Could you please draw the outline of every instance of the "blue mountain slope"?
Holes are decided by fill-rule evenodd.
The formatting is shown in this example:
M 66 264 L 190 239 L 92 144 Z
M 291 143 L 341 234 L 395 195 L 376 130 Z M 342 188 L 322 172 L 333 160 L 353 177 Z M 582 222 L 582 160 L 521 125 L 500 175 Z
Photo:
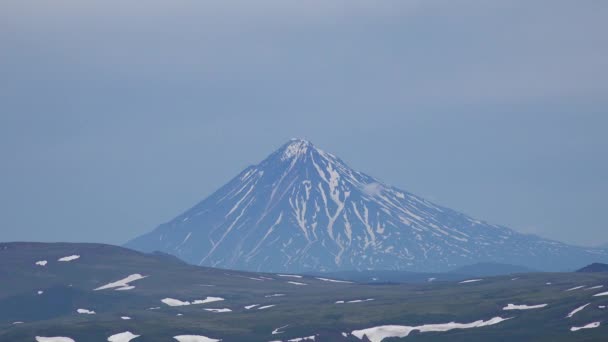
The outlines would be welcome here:
M 434 272 L 450 270 L 460 266 L 482 262 L 489 262 L 520 265 L 539 270 L 572 270 L 595 261 L 608 261 L 608 250 L 576 247 L 516 232 L 508 228 L 483 222 L 382 183 L 372 177 L 352 169 L 336 156 L 318 149 L 308 141 L 293 139 L 256 166 L 248 167 L 226 185 L 187 211 L 149 233 L 133 239 L 125 246 L 145 252 L 160 251 L 174 255 L 193 264 L 255 271 L 292 272 L 354 270 L 400 270 Z

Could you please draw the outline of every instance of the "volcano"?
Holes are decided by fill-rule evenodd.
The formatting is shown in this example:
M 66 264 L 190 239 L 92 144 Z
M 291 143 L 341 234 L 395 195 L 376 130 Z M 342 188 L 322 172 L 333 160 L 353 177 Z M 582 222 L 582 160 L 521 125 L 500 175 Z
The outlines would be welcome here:
M 608 262 L 608 250 L 600 248 L 583 248 L 520 233 L 506 227 L 490 224 L 426 200 L 408 192 L 385 184 L 370 176 L 352 169 L 339 158 L 318 148 L 307 140 L 292 139 L 257 165 L 249 166 L 227 184 L 187 211 L 150 232 L 127 242 L 126 247 L 145 252 L 159 251 L 174 255 L 192 264 L 242 270 L 272 272 L 323 272 L 347 270 L 396 270 L 440 272 L 475 263 L 504 263 L 549 271 L 574 270 L 592 262 Z

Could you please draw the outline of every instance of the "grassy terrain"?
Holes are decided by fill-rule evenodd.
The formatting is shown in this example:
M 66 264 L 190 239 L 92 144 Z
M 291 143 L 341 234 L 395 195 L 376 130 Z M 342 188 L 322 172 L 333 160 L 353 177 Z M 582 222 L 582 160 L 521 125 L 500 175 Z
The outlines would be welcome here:
M 494 326 L 445 332 L 413 333 L 403 340 L 421 341 L 434 340 L 467 341 L 562 341 L 605 340 L 608 333 L 608 309 L 599 309 L 598 305 L 608 305 L 608 297 L 592 296 L 608 289 L 564 291 L 575 286 L 608 285 L 608 273 L 536 273 L 487 278 L 479 282 L 461 284 L 452 281 L 421 284 L 349 284 L 325 282 L 312 277 L 292 278 L 271 274 L 239 272 L 191 266 L 169 256 L 143 254 L 118 247 L 94 244 L 58 244 L 12 243 L 0 245 L 0 341 L 34 341 L 35 336 L 68 336 L 77 341 L 106 341 L 108 336 L 128 330 L 142 336 L 133 341 L 171 341 L 174 335 L 195 334 L 231 341 L 267 341 L 317 335 L 317 341 L 360 341 L 351 334 L 344 338 L 341 333 L 386 324 L 411 326 L 454 321 L 464 323 L 500 316 L 513 318 Z M 136 272 L 148 277 L 131 283 L 136 288 L 126 291 L 105 290 L 93 291 L 97 287 L 123 278 Z M 224 297 L 225 301 L 171 308 L 160 301 L 167 297 L 183 300 L 203 299 L 208 296 Z M 510 304 L 548 304 L 546 308 L 524 311 L 502 311 L 503 306 Z M 600 328 L 570 332 L 571 326 L 581 326 L 594 321 L 602 322 Z M 244 305 L 277 305 L 266 310 L 245 310 Z M 571 318 L 565 318 L 569 312 L 586 303 L 592 304 Z M 375 300 L 361 303 L 335 304 L 338 300 L 368 299 Z M 68 262 L 57 262 L 59 258 L 73 254 L 81 255 L 79 259 Z M 233 312 L 219 313 L 207 312 L 204 308 L 230 308 Z M 76 314 L 78 308 L 96 310 L 96 315 Z M 283 334 L 271 335 L 272 330 L 286 325 Z M 35 266 L 37 260 L 48 260 L 47 266 Z M 281 297 L 265 297 L 275 293 L 286 294 Z M 293 285 L 287 281 L 301 282 L 308 285 Z M 130 316 L 132 320 L 122 320 L 119 316 Z M 25 323 L 13 325 L 16 320 Z

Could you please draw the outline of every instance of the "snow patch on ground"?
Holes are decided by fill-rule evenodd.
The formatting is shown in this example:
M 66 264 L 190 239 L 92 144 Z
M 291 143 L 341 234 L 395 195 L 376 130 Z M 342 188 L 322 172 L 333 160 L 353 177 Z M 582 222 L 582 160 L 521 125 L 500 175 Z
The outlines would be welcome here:
M 339 300 L 341 301 L 336 301 L 335 304 L 355 303 L 358 303 L 371 301 L 375 300 L 373 298 L 370 298 L 366 299 L 360 299 L 347 301 Z
M 68 337 L 48 337 L 36 336 L 35 338 L 37 342 L 75 342 L 74 340 Z
M 131 320 L 131 317 L 127 316 L 121 316 L 121 319 L 124 320 Z
M 265 298 L 277 297 L 281 297 L 286 295 L 284 294 L 272 294 L 270 295 L 266 295 Z
M 325 278 L 321 278 L 317 277 L 316 279 L 327 282 L 338 283 L 343 283 L 352 284 L 352 282 L 348 281 L 338 280 Z
M 94 311 L 89 310 L 85 309 L 76 309 L 77 313 L 82 314 L 90 314 L 88 315 L 96 314 L 96 312 Z
M 265 305 L 267 306 L 262 306 L 258 308 L 258 310 L 262 310 L 274 307 L 275 306 L 277 305 Z
M 477 282 L 484 280 L 482 279 L 469 279 L 471 280 L 466 280 L 459 282 L 459 284 L 463 284 Z
M 599 285 L 591 287 L 590 287 L 585 290 L 592 290 L 599 289 L 604 287 L 604 285 Z
M 254 305 L 250 305 L 243 307 L 247 310 L 249 310 L 258 306 L 260 305 L 258 304 L 252 304 Z
M 232 310 L 228 308 L 223 308 L 219 309 L 215 308 L 207 308 L 203 310 L 205 310 L 211 312 L 217 313 L 232 312 Z
M 296 338 L 287 340 L 289 342 L 298 342 L 310 340 L 315 341 L 316 337 L 316 335 L 312 335 L 312 336 Z
M 526 304 L 520 305 L 508 304 L 507 306 L 503 307 L 503 310 L 522 310 L 537 309 L 546 307 L 549 304 L 530 305 L 524 305 Z
M 277 274 L 277 276 L 282 277 L 287 277 L 298 278 L 302 278 L 302 276 L 300 275 L 283 274 L 282 274 Z
M 58 259 L 59 262 L 69 262 L 80 258 L 80 255 L 72 255 L 70 256 L 66 256 Z
M 129 285 L 131 286 L 127 286 L 121 287 L 116 289 L 116 291 L 122 291 L 131 290 L 135 288 L 135 286 L 133 286 Z
M 288 281 L 287 283 L 295 285 L 304 286 L 302 285 L 307 285 L 309 284 L 298 282 L 292 281 Z
M 37 292 L 38 295 L 41 295 L 45 292 L 40 290 L 38 291 Z
M 581 306 L 577 308 L 570 312 L 567 316 L 567 318 L 571 318 L 572 317 L 577 313 L 581 311 L 587 307 L 587 306 L 591 304 L 589 303 L 586 304 Z
M 608 296 L 608 292 L 604 292 L 596 294 L 595 293 L 594 297 L 604 296 Z
M 584 329 L 587 329 L 596 328 L 600 326 L 600 322 L 593 322 L 581 327 L 572 327 L 571 326 L 570 331 L 574 332 L 577 331 Z
M 280 330 L 287 328 L 290 325 L 286 325 L 275 329 L 272 331 L 272 335 L 281 334 L 285 332 Z
M 582 286 L 578 286 L 571 288 L 570 288 L 564 291 L 567 291 L 565 292 L 572 291 L 583 288 L 587 285 L 580 285 Z
M 480 320 L 470 323 L 459 323 L 453 322 L 442 324 L 430 324 L 418 326 L 409 326 L 389 325 L 374 327 L 366 329 L 352 331 L 351 334 L 362 340 L 365 336 L 372 342 L 381 342 L 383 339 L 391 337 L 406 337 L 413 331 L 419 331 L 420 333 L 429 332 L 441 332 L 456 329 L 462 329 L 477 328 L 497 324 L 509 319 L 511 318 L 495 317 L 487 321 Z
M 189 301 L 182 301 L 177 299 L 171 298 L 165 298 L 160 301 L 169 306 L 181 306 L 196 305 L 210 303 L 224 300 L 224 298 L 218 297 L 206 297 L 205 299 L 201 300 L 195 300 L 191 302 Z
M 120 280 L 113 282 L 107 284 L 100 287 L 94 289 L 95 291 L 116 288 L 116 290 L 129 290 L 134 288 L 134 286 L 131 286 L 130 283 L 139 280 L 146 278 L 148 276 L 143 276 L 140 274 L 132 274 Z
M 46 266 L 48 262 L 46 261 L 48 260 L 40 260 L 42 261 L 38 261 L 34 264 L 36 265 L 41 266 Z
M 126 331 L 126 332 L 119 333 L 108 337 L 107 341 L 112 342 L 128 342 L 140 336 L 141 335 L 136 335 L 131 333 L 130 331 Z
M 177 341 L 182 342 L 218 342 L 222 340 L 220 339 L 215 339 L 200 335 L 181 335 L 177 336 L 172 337 Z

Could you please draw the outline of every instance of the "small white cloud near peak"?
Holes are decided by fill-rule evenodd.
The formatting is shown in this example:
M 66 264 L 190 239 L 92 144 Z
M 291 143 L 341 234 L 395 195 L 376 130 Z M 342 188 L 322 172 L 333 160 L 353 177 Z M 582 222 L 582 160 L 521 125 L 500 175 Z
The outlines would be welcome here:
M 374 197 L 380 195 L 383 189 L 383 185 L 379 183 L 375 182 L 364 185 L 362 189 L 364 193 L 370 196 Z

